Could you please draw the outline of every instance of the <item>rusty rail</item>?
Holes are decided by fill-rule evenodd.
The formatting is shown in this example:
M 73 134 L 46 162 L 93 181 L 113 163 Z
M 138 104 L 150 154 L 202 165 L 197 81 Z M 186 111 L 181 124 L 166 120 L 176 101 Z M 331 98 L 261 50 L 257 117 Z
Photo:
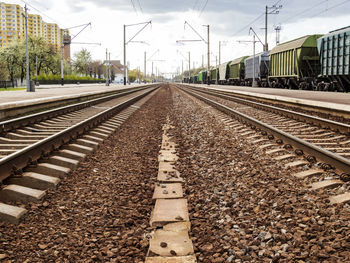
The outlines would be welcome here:
M 157 88 L 159 87 L 157 85 L 144 93 L 134 97 L 109 109 L 107 109 L 79 123 L 61 131 L 35 143 L 7 156 L 0 160 L 0 182 L 1 182 L 10 176 L 15 172 L 22 169 L 65 144 L 73 140 L 84 133 L 86 131 L 96 126 L 100 123 L 121 111 L 138 100 L 144 97 Z
M 128 94 L 136 92 L 151 87 L 149 86 L 143 86 L 145 87 L 140 87 L 130 90 L 124 92 L 120 92 L 116 94 L 106 96 L 83 102 L 61 107 L 54 109 L 21 117 L 5 121 L 0 122 L 0 134 L 4 135 L 7 132 L 28 125 L 34 124 L 38 122 L 64 114 L 75 111 L 110 100 L 116 98 L 124 96 Z
M 180 87 L 182 90 L 214 107 L 223 112 L 256 129 L 259 129 L 268 133 L 280 139 L 285 143 L 291 144 L 293 146 L 298 149 L 301 149 L 308 154 L 315 157 L 322 162 L 330 164 L 342 172 L 350 174 L 350 160 L 347 159 L 337 154 L 333 153 L 299 138 L 271 126 L 249 116 L 232 109 L 224 105 L 217 102 L 204 97 L 196 93 Z
M 187 86 L 192 89 L 196 90 L 200 92 L 215 96 L 232 101 L 251 106 L 256 108 L 270 111 L 293 119 L 297 119 L 313 125 L 318 125 L 323 128 L 328 128 L 342 133 L 348 135 L 350 134 L 350 125 L 326 119 L 297 112 L 290 110 L 285 109 L 274 106 L 267 105 L 262 103 L 255 102 L 244 99 L 238 98 L 233 95 L 226 95 L 214 91 L 210 91 L 206 89 L 205 90 L 200 88 Z

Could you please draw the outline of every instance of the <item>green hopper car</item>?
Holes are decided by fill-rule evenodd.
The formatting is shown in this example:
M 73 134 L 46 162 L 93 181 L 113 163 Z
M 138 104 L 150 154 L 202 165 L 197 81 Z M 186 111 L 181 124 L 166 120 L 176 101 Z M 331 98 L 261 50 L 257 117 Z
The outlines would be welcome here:
M 248 56 L 242 56 L 244 57 L 237 58 L 230 62 L 229 67 L 229 84 L 238 85 L 244 85 L 244 79 L 245 69 L 244 62 Z
M 271 50 L 270 55 L 269 83 L 270 87 L 277 88 L 307 89 L 314 89 L 316 84 L 315 81 L 320 72 L 320 65 L 319 56 L 317 48 L 317 39 L 323 35 L 309 35 L 297 39 L 280 44 Z

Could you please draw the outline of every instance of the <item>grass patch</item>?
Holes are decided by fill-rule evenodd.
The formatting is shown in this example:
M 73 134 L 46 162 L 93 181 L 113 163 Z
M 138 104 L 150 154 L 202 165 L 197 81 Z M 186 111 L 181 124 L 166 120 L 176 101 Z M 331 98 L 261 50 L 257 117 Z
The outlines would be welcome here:
M 13 91 L 20 90 L 24 90 L 27 88 L 23 87 L 25 88 L 0 88 L 0 91 Z

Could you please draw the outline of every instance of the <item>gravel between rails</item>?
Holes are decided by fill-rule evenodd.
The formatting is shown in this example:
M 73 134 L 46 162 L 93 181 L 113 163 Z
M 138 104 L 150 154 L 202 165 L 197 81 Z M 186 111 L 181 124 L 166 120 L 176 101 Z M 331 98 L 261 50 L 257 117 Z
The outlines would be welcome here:
M 326 191 L 313 192 L 306 190 L 303 181 L 292 177 L 289 170 L 285 169 L 283 163 L 277 163 L 268 156 L 257 150 L 256 146 L 224 126 L 222 121 L 217 118 L 214 111 L 201 102 L 188 97 L 183 93 L 175 92 L 173 96 L 174 109 L 170 115 L 172 123 L 176 128 L 172 131 L 178 140 L 180 158 L 178 168 L 186 183 L 185 189 L 188 196 L 190 220 L 192 227 L 191 235 L 194 244 L 198 262 L 208 263 L 243 262 L 350 262 L 350 230 L 349 226 L 350 212 L 348 205 L 333 206 L 328 203 Z
M 158 164 L 157 160 L 163 131 L 162 127 L 169 108 L 172 104 L 170 90 L 166 87 L 160 90 L 122 125 L 120 129 L 113 135 L 92 155 L 77 169 L 70 176 L 66 178 L 56 190 L 50 190 L 46 199 L 43 203 L 29 205 L 29 212 L 20 225 L 0 224 L 0 254 L 5 257 L 4 261 L 15 262 L 105 262 L 136 263 L 143 262 L 148 248 L 148 242 L 144 235 L 148 232 L 150 214 L 153 208 L 152 196 L 154 183 L 157 174 Z

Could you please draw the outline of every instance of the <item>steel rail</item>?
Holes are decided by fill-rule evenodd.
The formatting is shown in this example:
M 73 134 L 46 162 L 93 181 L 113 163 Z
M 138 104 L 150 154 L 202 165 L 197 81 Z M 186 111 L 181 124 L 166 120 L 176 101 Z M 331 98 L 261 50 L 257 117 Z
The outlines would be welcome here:
M 82 109 L 100 103 L 116 98 L 121 97 L 150 87 L 152 86 L 145 86 L 139 87 L 134 89 L 123 92 L 119 92 L 116 94 L 106 96 L 74 104 L 53 109 L 42 112 L 29 115 L 9 120 L 0 122 L 0 134 L 4 135 L 6 132 L 28 125 L 34 124 L 45 120 L 51 118 L 64 114 Z
M 292 107 L 298 107 L 298 108 L 310 111 L 315 111 L 321 113 L 329 114 L 333 116 L 344 117 L 350 118 L 350 111 L 339 109 L 340 108 L 335 109 L 333 108 L 331 109 L 324 106 L 319 106 L 309 105 L 301 103 L 298 103 L 299 98 L 295 98 L 297 101 L 291 101 L 283 100 L 284 96 L 280 95 L 266 94 L 260 94 L 262 97 L 259 96 L 259 94 L 254 95 L 255 94 L 247 94 L 239 93 L 245 91 L 231 90 L 233 91 L 227 90 L 220 90 L 222 89 L 212 87 L 210 90 L 214 90 L 219 93 L 227 95 L 230 95 L 247 99 L 252 99 L 272 104 L 281 104 L 286 105 Z M 263 97 L 266 96 L 277 96 L 281 98 L 281 100 L 277 100 L 272 98 Z M 196 87 L 189 84 L 181 84 L 187 87 Z M 204 87 L 200 87 L 203 89 L 209 89 Z
M 244 99 L 238 98 L 233 95 L 224 95 L 224 94 L 209 90 L 205 88 L 205 90 L 200 88 L 186 86 L 192 89 L 196 90 L 200 92 L 215 96 L 232 101 L 255 107 L 261 109 L 265 110 L 267 109 L 272 112 L 294 119 L 301 120 L 314 125 L 318 125 L 323 128 L 329 128 L 342 133 L 349 135 L 350 133 L 350 125 L 326 119 L 319 117 L 309 115 L 273 106 L 251 101 Z
M 268 133 L 282 140 L 283 142 L 291 145 L 298 149 L 301 149 L 308 154 L 315 157 L 322 162 L 330 164 L 342 172 L 350 174 L 350 160 L 331 152 L 321 148 L 317 146 L 299 138 L 280 130 L 262 122 L 247 115 L 232 109 L 224 105 L 210 99 L 204 97 L 192 91 L 179 87 L 184 91 L 197 98 L 225 113 L 256 129 L 259 129 Z
M 5 157 L 0 160 L 0 182 L 1 182 L 10 176 L 15 172 L 24 168 L 50 153 L 65 144 L 73 140 L 95 126 L 114 115 L 135 102 L 136 101 L 144 97 L 159 87 L 155 87 L 149 87 L 149 90 L 142 94 L 136 96 L 111 108 L 105 110 L 91 117 L 46 138 L 24 148 Z

